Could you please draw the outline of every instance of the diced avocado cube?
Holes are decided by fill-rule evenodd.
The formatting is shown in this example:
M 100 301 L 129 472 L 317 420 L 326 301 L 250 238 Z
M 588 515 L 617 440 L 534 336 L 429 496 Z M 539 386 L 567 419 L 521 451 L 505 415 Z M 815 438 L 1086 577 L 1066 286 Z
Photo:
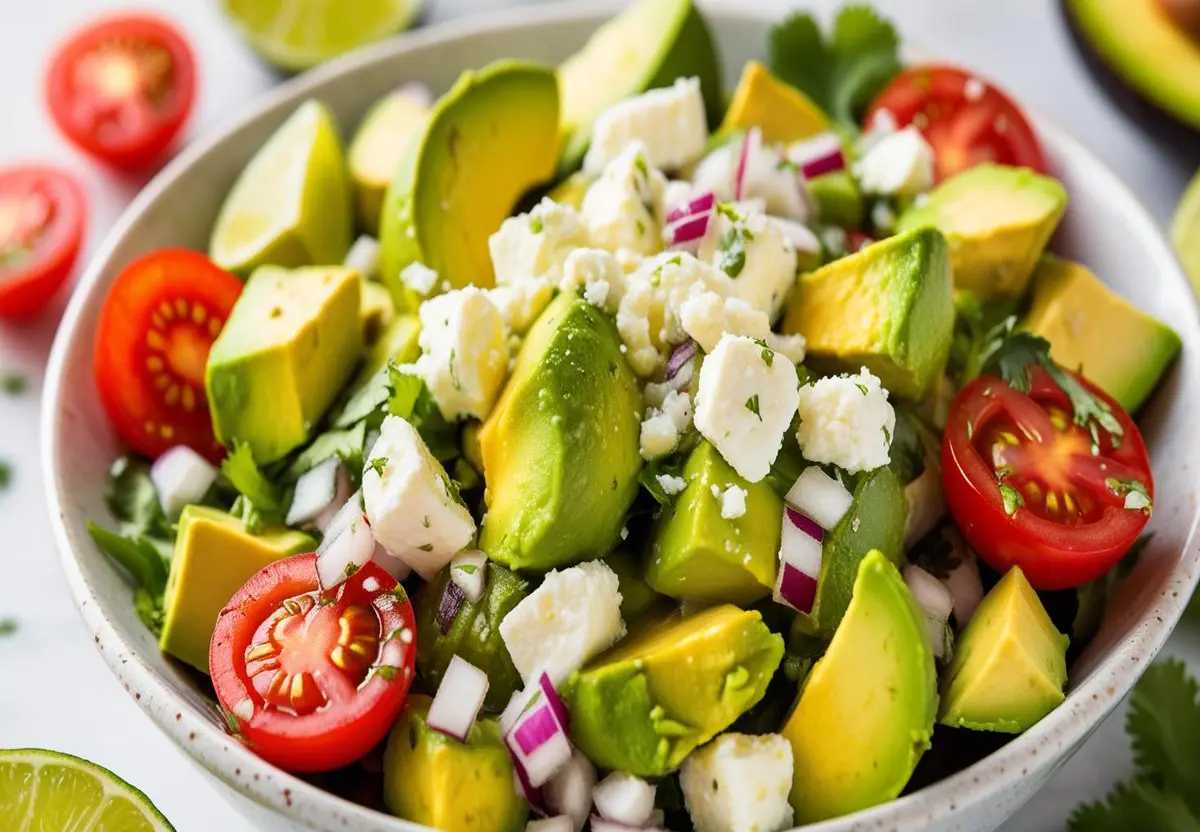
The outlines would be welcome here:
M 348 150 L 348 162 L 357 213 L 362 226 L 374 235 L 378 235 L 381 208 L 387 190 L 409 145 L 424 128 L 429 118 L 430 106 L 420 95 L 409 89 L 401 88 L 384 97 L 374 104 L 364 117 Z
M 1032 284 L 1032 302 L 1023 326 L 1050 342 L 1052 358 L 1060 365 L 1079 372 L 1108 393 L 1129 412 L 1134 412 L 1143 404 L 1181 348 L 1181 338 L 1168 326 L 1136 308 L 1110 289 L 1083 265 L 1046 254 L 1039 262 Z
M 846 171 L 838 171 L 817 176 L 807 182 L 808 191 L 816 206 L 817 217 L 820 222 L 848 229 L 856 229 L 862 226 L 864 206 L 861 192 L 854 177 Z
M 681 475 L 688 485 L 661 514 L 653 532 L 645 569 L 647 583 L 655 590 L 670 597 L 746 606 L 770 594 L 775 579 L 784 503 L 767 479 L 751 484 L 736 474 L 711 443 L 704 441 L 693 450 Z M 745 490 L 745 512 L 737 518 L 723 518 L 722 493 L 731 486 Z
M 635 627 L 644 617 L 667 614 L 676 605 L 672 600 L 654 591 L 645 580 L 642 568 L 641 559 L 624 550 L 617 550 L 605 556 L 603 560 L 618 576 L 621 597 L 620 610 L 622 619 L 629 625 Z
M 194 505 L 185 507 L 181 515 L 164 600 L 164 618 L 159 649 L 207 674 L 210 642 L 219 613 L 246 581 L 266 566 L 286 556 L 314 550 L 316 543 L 308 534 L 283 528 L 269 529 L 258 535 L 251 535 L 239 519 L 216 509 Z
M 773 75 L 763 64 L 757 61 L 750 61 L 746 65 L 718 133 L 726 134 L 757 127 L 761 129 L 763 141 L 769 144 L 790 143 L 811 137 L 831 129 L 829 119 L 804 93 Z
M 948 247 L 945 236 L 937 229 L 919 228 L 875 243 L 802 276 L 789 299 L 783 329 L 786 334 L 802 333 L 807 339 L 808 357 L 805 362 L 821 372 L 857 372 L 863 365 L 873 372 L 893 395 L 911 401 L 923 401 L 942 374 L 951 345 L 955 316 Z
M 248 444 L 258 464 L 273 463 L 304 442 L 353 371 L 364 346 L 361 322 L 361 279 L 354 270 L 337 267 L 309 267 L 291 270 L 265 265 L 253 273 L 210 352 L 206 372 L 206 387 L 216 438 L 228 448 L 235 439 Z
M 915 204 L 902 213 L 897 222 L 897 233 L 925 226 L 935 227 L 944 232 L 950 244 L 952 269 L 956 288 L 969 290 L 982 300 L 1017 298 L 1023 294 L 1037 261 L 1057 226 L 1066 206 L 1066 192 L 1058 181 L 1027 169 L 987 163 L 972 167 L 944 181 L 919 205 Z
M 1038 597 L 1019 567 L 1013 566 L 986 595 L 957 641 L 954 656 L 942 680 L 940 722 L 949 726 L 1018 734 L 1036 723 L 1064 700 L 1068 638 L 1057 631 Z
M 391 322 L 395 316 L 395 306 L 390 293 L 387 288 L 380 284 L 360 277 L 361 283 L 361 298 L 360 319 L 365 341 L 373 344 L 379 335 Z

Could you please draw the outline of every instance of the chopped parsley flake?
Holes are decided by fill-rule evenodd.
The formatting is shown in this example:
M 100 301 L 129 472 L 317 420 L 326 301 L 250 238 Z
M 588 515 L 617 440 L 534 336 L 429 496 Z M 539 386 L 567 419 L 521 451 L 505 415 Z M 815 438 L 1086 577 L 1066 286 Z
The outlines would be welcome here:
M 479 568 L 473 564 L 464 564 L 454 567 L 465 575 L 473 575 Z
M 359 566 L 351 562 L 347 564 L 345 568 L 344 573 L 347 577 L 351 577 L 359 570 Z
M 869 389 L 863 384 L 855 381 L 855 385 L 862 394 L 862 395 L 867 396 L 869 393 Z
M 639 218 L 635 220 L 635 225 L 637 232 L 639 236 L 643 236 L 646 231 L 646 227 L 644 222 Z
M 644 156 L 638 153 L 634 160 L 634 167 L 641 176 L 645 178 L 649 178 L 649 171 L 648 164 Z
M 715 265 L 731 278 L 737 278 L 743 271 L 746 261 L 746 255 L 745 242 L 742 229 L 735 227 L 725 232 L 719 243 Z
M 381 477 L 388 462 L 388 457 L 379 457 L 369 461 L 368 466 L 370 469 L 374 470 L 377 475 Z
M 1014 488 L 1006 484 L 1001 483 L 999 487 L 1003 502 L 1005 513 L 1010 517 L 1015 515 L 1017 509 L 1025 505 L 1022 495 Z
M 0 491 L 11 484 L 12 474 L 12 470 L 10 465 L 7 461 L 0 459 Z
M 0 619 L 0 637 L 6 636 L 10 636 L 16 633 L 19 628 L 17 620 L 12 618 L 6 618 L 4 619 Z
M 543 232 L 544 228 L 544 222 L 541 216 L 537 215 L 531 215 L 529 219 L 529 229 L 532 234 L 539 234 Z
M 395 680 L 399 672 L 399 668 L 391 665 L 380 665 L 373 668 L 374 673 L 382 678 L 386 681 L 390 682 Z
M 1122 480 L 1115 478 L 1108 478 L 1105 482 L 1106 487 L 1116 495 L 1125 497 L 1124 508 L 1131 510 L 1138 510 L 1145 511 L 1149 515 L 1152 511 L 1152 501 L 1145 484 L 1137 480 Z
M 758 417 L 761 422 L 763 420 L 760 411 L 759 395 L 755 394 L 748 399 L 745 404 L 746 409 L 748 410 Z

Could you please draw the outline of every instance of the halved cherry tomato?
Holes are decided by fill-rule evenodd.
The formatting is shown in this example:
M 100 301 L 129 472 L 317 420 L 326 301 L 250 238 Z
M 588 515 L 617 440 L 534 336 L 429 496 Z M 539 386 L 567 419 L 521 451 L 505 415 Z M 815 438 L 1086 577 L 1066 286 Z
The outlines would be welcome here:
M 182 34 L 165 20 L 142 14 L 125 14 L 96 21 L 77 32 L 61 45 L 51 61 L 45 84 L 51 116 L 66 136 L 84 151 L 102 161 L 122 169 L 138 169 L 159 158 L 178 135 L 190 112 L 195 94 L 196 72 L 193 54 Z
M 103 402 L 121 438 L 140 453 L 153 458 L 175 445 L 185 444 L 216 462 L 225 454 L 214 437 L 205 388 L 205 370 L 209 351 L 241 292 L 243 283 L 195 251 L 163 248 L 131 263 L 114 281 L 101 310 L 94 349 L 94 372 Z
M 47 303 L 69 276 L 81 246 L 85 222 L 85 203 L 82 189 L 72 176 L 55 168 L 40 166 L 23 166 L 0 169 L 0 317 L 23 318 L 35 314 Z
M 358 760 L 385 737 L 403 708 L 415 668 L 415 621 L 412 607 L 404 591 L 386 571 L 370 561 L 334 590 L 319 590 L 314 553 L 279 560 L 257 573 L 235 594 L 218 618 L 208 657 L 212 679 L 221 707 L 236 720 L 236 729 L 245 743 L 267 761 L 294 773 L 332 770 Z
M 956 67 L 937 65 L 911 67 L 896 77 L 877 97 L 869 108 L 864 122 L 869 126 L 880 110 L 888 110 L 900 126 L 915 124 L 935 150 L 935 170 L 938 181 L 982 162 L 1028 167 L 1040 172 L 1046 171 L 1044 154 L 1036 135 L 1020 108 L 998 88 Z
M 1141 434 L 1127 413 L 1101 390 L 1077 375 L 1078 383 L 1111 409 L 1122 431 L 1118 438 L 1098 428 L 1096 438 L 1075 423 L 1071 402 L 1044 369 L 1033 368 L 1029 394 L 1019 392 L 998 378 L 980 377 L 961 390 L 951 405 L 943 442 L 943 483 L 950 511 L 968 543 L 989 565 L 1001 572 L 1019 565 L 1035 588 L 1045 590 L 1075 587 L 1099 576 L 1113 566 L 1133 544 L 1149 519 L 1154 489 L 1149 459 Z

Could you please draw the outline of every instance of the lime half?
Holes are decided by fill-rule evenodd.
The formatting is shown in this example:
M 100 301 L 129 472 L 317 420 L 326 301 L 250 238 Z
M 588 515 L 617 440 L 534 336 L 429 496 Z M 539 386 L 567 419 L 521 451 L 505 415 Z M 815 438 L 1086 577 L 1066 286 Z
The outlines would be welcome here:
M 1200 174 L 1199 172 L 1187 187 L 1175 212 L 1170 229 L 1171 241 L 1186 270 L 1195 289 L 1200 292 Z
M 253 48 L 268 61 L 288 70 L 303 70 L 342 53 L 393 34 L 408 27 L 421 9 L 421 0 L 222 0 L 222 8 Z
M 70 755 L 39 749 L 0 750 L 0 818 L 5 832 L 132 832 L 174 832 L 174 828 L 143 793 L 104 768 L 90 762 Z

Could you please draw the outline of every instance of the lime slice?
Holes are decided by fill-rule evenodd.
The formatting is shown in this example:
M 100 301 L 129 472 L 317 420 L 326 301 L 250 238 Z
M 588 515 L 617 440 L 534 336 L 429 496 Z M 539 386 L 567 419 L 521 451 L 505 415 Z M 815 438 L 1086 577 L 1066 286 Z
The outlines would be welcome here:
M 311 100 L 301 105 L 252 158 L 228 195 L 215 224 L 210 244 L 210 256 L 218 266 L 244 275 L 263 263 L 287 267 L 340 264 L 349 248 L 353 223 L 348 172 L 335 120 L 324 104 Z
M 420 10 L 422 0 L 222 0 L 222 8 L 253 48 L 268 61 L 288 70 L 303 70 L 342 53 L 390 35 L 408 27 Z
M 0 750 L 0 819 L 4 819 L 5 832 L 132 832 L 174 832 L 174 828 L 143 793 L 106 769 L 80 758 L 52 751 L 34 749 Z
M 1196 290 L 1200 292 L 1200 173 L 1197 174 L 1187 187 L 1175 212 L 1170 229 L 1171 241 Z

